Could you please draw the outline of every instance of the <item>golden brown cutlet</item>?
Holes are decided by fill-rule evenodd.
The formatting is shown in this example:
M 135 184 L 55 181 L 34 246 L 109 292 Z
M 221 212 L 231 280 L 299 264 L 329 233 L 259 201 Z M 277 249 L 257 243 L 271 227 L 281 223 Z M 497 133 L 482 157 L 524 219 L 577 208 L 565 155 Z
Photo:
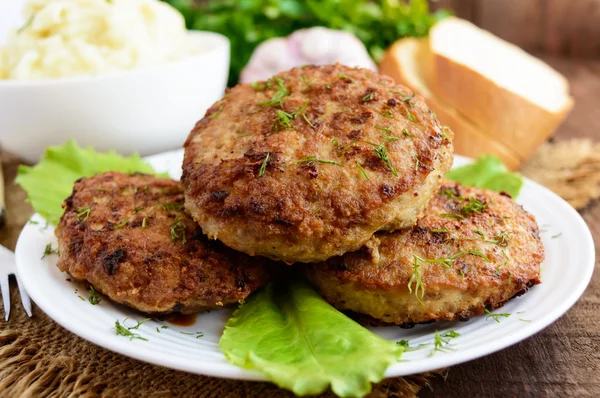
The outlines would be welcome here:
M 269 260 L 259 257 L 251 257 L 228 248 L 219 242 L 209 241 L 202 233 L 199 227 L 184 211 L 183 185 L 179 182 L 142 174 L 129 175 L 115 172 L 110 172 L 82 179 L 75 183 L 72 195 L 64 201 L 65 212 L 55 232 L 59 242 L 60 256 L 57 266 L 77 280 L 88 281 L 97 290 L 115 301 L 144 312 L 155 314 L 175 312 L 190 313 L 224 306 L 242 301 L 257 289 L 265 285 L 270 280 L 266 267 Z
M 378 233 L 362 249 L 306 268 L 306 275 L 327 301 L 339 309 L 368 315 L 384 323 L 410 324 L 441 320 L 463 320 L 501 306 L 512 297 L 522 294 L 539 282 L 540 266 L 544 258 L 544 248 L 539 236 L 539 229 L 533 216 L 505 195 L 481 189 L 464 187 L 448 180 L 432 199 L 424 215 L 414 227 L 392 233 Z
M 213 105 L 190 133 L 186 143 L 182 180 L 186 187 L 186 208 L 210 238 L 218 239 L 234 249 L 253 255 L 260 255 L 287 262 L 315 262 L 358 249 L 377 231 L 411 227 L 439 185 L 441 177 L 452 165 L 452 132 L 443 128 L 421 98 L 386 77 L 365 69 L 328 65 L 324 66 L 307 66 L 280 73 L 268 81 L 239 85 L 228 91 L 224 98 Z

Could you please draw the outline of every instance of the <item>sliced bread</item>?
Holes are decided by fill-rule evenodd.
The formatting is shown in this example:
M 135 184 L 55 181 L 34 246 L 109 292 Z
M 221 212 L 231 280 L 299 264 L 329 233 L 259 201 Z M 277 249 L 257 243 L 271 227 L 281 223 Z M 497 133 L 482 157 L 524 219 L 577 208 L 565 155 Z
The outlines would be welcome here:
M 424 97 L 428 105 L 436 114 L 441 123 L 450 127 L 455 134 L 453 141 L 455 152 L 462 155 L 473 157 L 483 154 L 491 154 L 501 158 L 509 168 L 515 169 L 519 167 L 521 160 L 517 154 L 492 138 L 449 106 L 434 96 L 425 83 L 422 76 L 425 69 L 418 61 L 428 45 L 428 39 L 407 38 L 398 41 L 387 50 L 380 64 L 380 72 L 391 77 L 396 81 L 409 87 L 418 94 Z
M 425 72 L 424 76 L 426 85 L 436 97 L 449 105 L 523 158 L 527 158 L 559 125 L 572 107 L 573 102 L 568 92 L 568 84 L 565 78 L 546 64 L 517 47 L 504 41 L 466 21 L 456 18 L 447 18 L 436 24 L 430 31 L 428 51 L 424 52 L 422 61 Z

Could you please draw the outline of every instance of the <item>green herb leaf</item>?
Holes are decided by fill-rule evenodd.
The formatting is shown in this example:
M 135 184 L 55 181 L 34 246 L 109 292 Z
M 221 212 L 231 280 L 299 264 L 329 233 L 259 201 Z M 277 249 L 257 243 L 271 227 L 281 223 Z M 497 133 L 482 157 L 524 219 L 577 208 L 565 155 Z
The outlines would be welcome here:
M 264 175 L 270 156 L 270 152 L 268 152 L 265 157 L 259 169 L 258 177 L 262 177 Z
M 493 156 L 481 156 L 475 163 L 456 168 L 447 173 L 446 177 L 467 186 L 471 186 L 488 189 L 500 192 L 505 192 L 509 194 L 514 198 L 517 197 L 523 184 L 523 179 L 520 174 L 511 172 L 506 167 L 499 159 Z
M 96 291 L 92 285 L 90 285 L 89 288 L 89 300 L 90 304 L 95 305 L 99 304 L 102 300 L 102 299 Z
M 283 102 L 285 98 L 290 95 L 290 91 L 286 88 L 284 80 L 278 77 L 274 79 L 277 85 L 277 90 L 270 100 L 258 103 L 263 106 L 271 106 L 269 107 L 283 106 Z
M 65 145 L 49 147 L 40 162 L 35 166 L 19 166 L 16 182 L 27 192 L 28 198 L 36 212 L 41 215 L 52 224 L 57 225 L 63 213 L 62 203 L 72 192 L 74 182 L 81 177 L 87 177 L 108 171 L 118 171 L 128 173 L 138 172 L 155 174 L 153 168 L 138 156 L 124 157 L 113 152 L 99 153 L 90 148 L 81 148 L 73 141 L 68 141 Z
M 485 307 L 484 311 L 487 315 L 488 314 L 485 319 L 487 320 L 490 318 L 494 319 L 495 322 L 500 323 L 499 317 L 500 318 L 502 317 L 507 318 L 512 314 L 508 313 L 493 313 L 486 308 Z
M 271 285 L 252 296 L 234 312 L 227 324 L 219 345 L 228 360 L 237 365 L 262 372 L 274 383 L 299 395 L 314 395 L 324 392 L 329 386 L 339 396 L 364 396 L 371 390 L 371 384 L 382 380 L 387 367 L 398 360 L 403 348 L 372 333 L 338 311 L 327 303 L 315 292 L 301 281 L 288 284 Z
M 58 255 L 59 253 L 59 249 L 53 249 L 51 243 L 48 243 L 45 247 L 45 249 L 41 258 L 42 259 L 43 259 L 48 256 L 54 254 Z
M 332 160 L 330 160 L 320 159 L 315 156 L 307 156 L 303 158 L 296 161 L 295 163 L 309 163 L 313 162 L 327 164 L 337 165 L 341 166 L 341 164 Z
M 434 348 L 430 355 L 431 356 L 438 352 L 446 352 L 454 349 L 448 347 L 451 339 L 461 336 L 460 334 L 452 330 L 447 331 L 441 334 L 436 330 L 434 338 Z

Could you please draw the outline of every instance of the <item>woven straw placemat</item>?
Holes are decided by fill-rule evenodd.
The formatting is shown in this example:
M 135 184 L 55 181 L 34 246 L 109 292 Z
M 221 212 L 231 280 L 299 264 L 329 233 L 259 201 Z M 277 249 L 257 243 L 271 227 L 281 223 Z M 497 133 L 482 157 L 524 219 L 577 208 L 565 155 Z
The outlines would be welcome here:
M 11 320 L 7 323 L 0 319 L 0 397 L 91 397 L 100 396 L 117 397 L 121 396 L 166 397 L 290 397 L 294 395 L 268 383 L 246 382 L 199 376 L 148 364 L 113 353 L 83 340 L 60 327 L 34 305 L 34 317 L 29 319 L 21 308 L 15 283 L 11 286 L 12 304 Z M 537 156 L 521 170 L 526 175 L 553 189 L 577 208 L 585 206 L 589 201 L 600 197 L 600 145 L 593 145 L 590 141 L 574 140 L 543 146 Z M 32 213 L 31 207 L 25 203 L 25 193 L 13 184 L 18 161 L 5 155 L 3 165 L 5 174 L 6 202 L 8 214 L 7 225 L 0 232 L 0 242 L 13 250 L 20 230 Z M 412 397 L 425 385 L 434 373 L 390 379 L 374 386 L 371 397 Z M 324 397 L 334 396 L 328 392 Z

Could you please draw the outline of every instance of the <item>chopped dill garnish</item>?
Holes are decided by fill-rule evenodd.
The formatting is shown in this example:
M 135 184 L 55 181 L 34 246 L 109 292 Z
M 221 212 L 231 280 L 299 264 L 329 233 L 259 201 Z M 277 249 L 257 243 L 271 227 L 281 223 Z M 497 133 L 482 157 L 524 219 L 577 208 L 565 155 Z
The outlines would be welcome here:
M 135 214 L 143 210 L 145 208 L 141 207 L 136 207 L 134 210 L 134 214 Z
M 406 92 L 398 90 L 392 89 L 388 90 L 392 93 L 397 94 L 404 96 L 408 95 L 406 93 Z
M 48 243 L 45 247 L 43 254 L 44 255 L 40 258 L 43 259 L 48 256 L 54 254 L 58 255 L 59 253 L 59 249 L 53 249 L 51 243 Z
M 160 333 L 160 331 L 158 327 L 156 327 L 156 332 L 159 333 Z
M 414 260 L 413 263 L 413 271 L 410 279 L 408 285 L 409 293 L 412 294 L 413 292 L 412 288 L 413 282 L 415 286 L 414 290 L 414 294 L 417 300 L 422 304 L 423 304 L 422 300 L 421 300 L 424 296 L 425 289 L 422 280 L 422 276 L 420 270 L 420 265 L 419 261 L 420 257 L 413 255 Z M 422 291 L 419 298 L 419 288 Z
M 142 229 L 145 229 L 147 224 L 147 218 L 145 217 L 143 217 L 142 224 Z
M 356 160 L 356 163 L 357 167 L 362 175 L 366 180 L 369 180 L 369 178 L 366 172 L 360 164 L 358 160 Z
M 460 196 L 457 196 L 452 189 L 445 189 L 441 191 L 440 194 L 451 200 L 464 200 L 464 198 Z
M 168 210 L 183 210 L 184 208 L 184 204 L 182 203 L 169 203 L 165 204 L 162 204 L 163 209 Z
M 367 93 L 361 98 L 361 102 L 364 103 L 369 102 L 374 100 L 375 91 L 372 89 L 367 89 Z
M 262 177 L 264 175 L 270 156 L 270 152 L 268 152 L 265 157 L 259 169 L 258 177 Z
M 38 225 L 39 223 L 38 221 L 31 219 L 28 222 L 28 224 L 33 225 Z
M 181 238 L 183 244 L 187 243 L 186 230 L 186 226 L 182 223 L 182 219 L 178 216 L 173 222 L 170 228 L 171 238 L 174 242 L 175 241 Z
M 331 89 L 331 88 L 333 84 L 333 82 L 329 82 L 325 84 L 325 86 L 327 89 Z
M 394 176 L 398 177 L 398 174 L 393 164 L 389 158 L 387 148 L 383 144 L 376 146 L 378 145 L 370 144 L 374 146 L 374 150 L 376 155 L 380 158 L 383 163 L 386 164 Z
M 167 325 L 163 325 L 162 324 L 161 329 L 169 329 L 169 326 Z
M 340 144 L 338 139 L 333 137 L 331 141 L 333 146 L 337 148 Z
M 394 115 L 390 110 L 386 110 L 382 112 L 381 111 L 381 116 L 388 118 L 394 119 Z
M 276 110 L 277 119 L 275 123 L 275 129 L 278 130 L 288 130 L 292 129 L 291 123 L 291 119 L 295 118 L 294 117 L 293 115 L 281 110 Z
M 385 141 L 390 142 L 394 142 L 399 140 L 399 138 L 392 136 L 384 135 L 383 137 Z
M 563 232 L 559 233 L 555 235 L 554 235 L 550 238 L 554 239 L 559 237 L 563 234 L 561 233 Z
M 282 106 L 284 101 L 285 97 L 289 96 L 290 92 L 285 86 L 285 83 L 283 79 L 276 77 L 275 81 L 278 87 L 277 90 L 270 100 L 261 102 L 260 101 L 259 105 L 264 106 L 269 106 L 273 107 L 278 106 Z
M 341 74 L 337 76 L 339 80 L 340 79 L 348 79 L 352 81 L 352 79 L 346 75 L 345 74 Z
M 122 222 L 117 225 L 114 226 L 113 229 L 119 229 L 127 225 L 128 223 L 128 221 L 127 220 L 123 220 Z
M 434 347 L 430 355 L 431 357 L 437 352 L 447 352 L 454 349 L 448 347 L 451 339 L 455 338 L 460 336 L 460 333 L 450 330 L 440 335 L 436 329 L 434 340 Z
M 396 342 L 396 346 L 397 345 L 407 348 L 409 347 L 409 341 L 404 339 L 401 340 Z
M 445 258 L 433 259 L 426 259 L 414 254 L 413 255 L 414 261 L 416 262 L 431 263 L 440 264 L 449 269 L 451 267 L 455 260 L 466 255 L 471 255 L 476 256 L 482 258 L 487 262 L 491 261 L 487 256 L 480 251 L 476 249 L 472 249 L 466 251 L 462 250 L 450 256 Z
M 512 314 L 508 313 L 494 313 L 490 312 L 486 307 L 484 310 L 484 311 L 487 315 L 488 314 L 485 319 L 488 320 L 489 318 L 493 318 L 497 323 L 501 323 L 500 322 L 499 318 L 502 317 L 507 318 Z
M 78 298 L 82 301 L 86 301 L 84 297 L 80 295 L 78 295 Z
M 337 165 L 341 166 L 341 164 L 332 160 L 330 160 L 320 159 L 315 156 L 307 156 L 294 162 L 295 163 L 310 163 L 314 162 L 318 163 L 329 164 Z
M 137 325 L 129 327 L 124 323 L 130 318 L 126 318 L 123 322 L 123 324 L 120 323 L 119 320 L 115 321 L 115 331 L 117 335 L 125 336 L 130 338 L 130 340 L 137 339 L 145 341 L 149 340 L 143 337 L 138 333 L 130 331 L 132 330 L 137 330 L 144 323 L 151 319 L 149 318 L 137 322 Z
M 403 135 L 407 137 L 414 137 L 413 133 L 412 135 L 406 128 L 402 130 Z
M 450 230 L 446 228 L 441 228 L 443 229 L 432 229 L 431 232 L 436 233 L 448 233 L 452 232 Z
M 91 210 L 90 206 L 86 206 L 88 207 L 78 207 L 77 210 L 77 214 L 76 218 L 81 222 L 85 222 L 88 218 L 90 214 Z
M 415 116 L 407 109 L 406 112 L 406 117 L 412 122 L 417 122 L 417 120 Z
M 222 104 L 217 111 L 213 113 L 209 116 L 208 117 L 209 119 L 213 119 L 219 116 L 222 111 L 224 106 Z
M 476 198 L 470 197 L 467 204 L 462 207 L 461 206 L 460 213 L 465 216 L 468 216 L 475 213 L 479 214 L 485 210 L 487 206 L 482 202 Z
M 309 82 L 306 76 L 301 74 L 300 79 L 304 84 L 304 88 L 303 86 L 302 91 L 307 90 L 313 84 L 315 80 L 314 79 Z
M 263 91 L 267 88 L 266 84 L 262 84 L 259 82 L 254 82 L 250 84 L 252 88 L 259 91 Z
M 378 125 L 376 125 L 375 128 L 379 130 L 384 131 L 388 133 L 392 133 L 392 129 L 389 127 L 382 126 Z
M 405 95 L 401 100 L 401 102 L 410 103 L 410 101 L 414 98 L 414 94 L 410 94 L 412 95 Z
M 420 163 L 420 161 L 418 157 L 414 157 L 415 161 L 415 171 L 418 171 Z
M 480 230 L 475 230 L 474 232 L 479 235 L 481 236 L 483 241 L 486 241 L 486 238 L 484 233 Z
M 89 300 L 90 304 L 95 305 L 99 304 L 102 300 L 102 299 L 96 291 L 92 285 L 90 285 L 89 288 Z
M 505 267 L 510 260 L 510 259 L 506 253 L 504 249 L 501 252 L 505 259 L 505 262 L 494 271 L 496 272 L 494 273 L 499 274 L 501 270 Z
M 204 333 L 202 332 L 188 332 L 180 331 L 181 335 L 182 334 L 193 336 L 195 335 L 197 339 L 200 338 L 204 337 Z
M 239 137 L 245 137 L 250 136 L 253 134 L 251 133 L 244 133 L 246 134 L 241 134 L 237 136 Z
M 459 220 L 463 220 L 464 218 L 464 217 L 458 214 L 448 213 L 440 213 L 440 217 L 451 218 L 457 219 Z
M 341 153 L 343 153 L 350 149 L 355 144 L 359 141 L 358 140 L 354 140 L 352 141 L 345 147 L 341 149 Z

